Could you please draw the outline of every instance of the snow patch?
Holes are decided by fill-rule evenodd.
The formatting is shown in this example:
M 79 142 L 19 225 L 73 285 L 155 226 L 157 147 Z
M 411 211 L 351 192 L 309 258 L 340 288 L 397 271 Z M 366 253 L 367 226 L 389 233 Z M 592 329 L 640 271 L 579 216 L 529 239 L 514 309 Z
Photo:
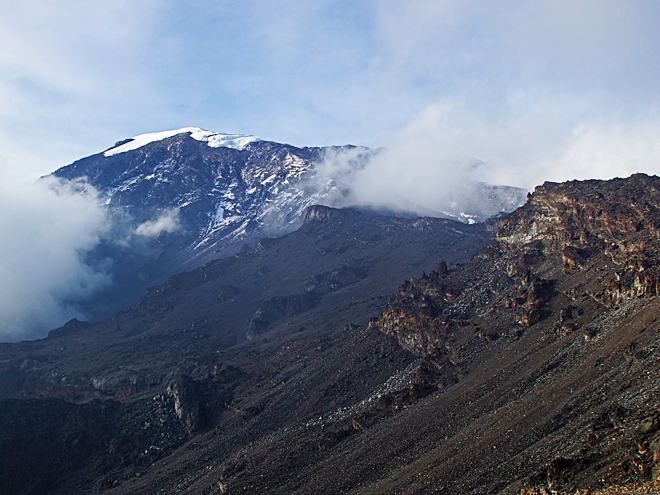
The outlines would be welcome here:
M 269 177 L 262 181 L 261 182 L 262 185 L 266 185 L 270 183 L 274 182 L 277 177 L 277 174 L 273 174 L 269 176 Z
M 119 146 L 112 148 L 104 152 L 104 156 L 107 157 L 121 153 L 134 150 L 153 142 L 160 141 L 179 134 L 189 133 L 192 138 L 206 143 L 211 147 L 225 147 L 237 149 L 244 149 L 250 142 L 260 141 L 259 138 L 250 135 L 217 133 L 193 127 L 181 128 L 181 129 L 138 135 L 128 142 Z
M 218 205 L 217 208 L 214 218 L 214 223 L 220 223 L 224 218 L 224 208 L 220 205 Z

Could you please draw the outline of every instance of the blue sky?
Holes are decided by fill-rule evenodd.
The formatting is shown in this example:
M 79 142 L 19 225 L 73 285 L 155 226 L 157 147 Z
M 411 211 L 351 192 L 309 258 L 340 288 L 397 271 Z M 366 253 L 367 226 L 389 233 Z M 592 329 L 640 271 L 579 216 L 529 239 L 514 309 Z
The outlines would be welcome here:
M 660 3 L 654 1 L 592 0 L 445 1 L 439 0 L 378 1 L 274 0 L 247 1 L 101 0 L 89 2 L 75 0 L 2 2 L 0 35 L 0 166 L 34 177 L 111 146 L 116 141 L 143 133 L 194 126 L 220 132 L 253 134 L 262 138 L 302 146 L 353 144 L 400 149 L 403 158 L 412 147 L 425 149 L 420 168 L 442 172 L 449 156 L 473 156 L 486 163 L 480 173 L 489 180 L 530 187 L 541 181 L 625 175 L 637 170 L 657 172 L 660 119 L 657 106 L 660 93 Z
M 126 0 L 0 0 L 0 276 L 0 340 L 42 335 L 78 313 L 64 303 L 111 283 L 104 274 L 92 272 L 80 259 L 109 228 L 109 220 L 91 190 L 86 197 L 67 184 L 58 186 L 35 179 L 75 160 L 110 148 L 117 141 L 145 133 L 196 126 L 215 132 L 254 134 L 260 138 L 302 146 L 353 144 L 390 149 L 358 172 L 344 169 L 351 163 L 340 154 L 330 157 L 319 170 L 351 180 L 351 200 L 358 204 L 391 204 L 393 197 L 439 211 L 452 193 L 466 194 L 461 182 L 466 178 L 530 188 L 546 180 L 624 177 L 638 171 L 660 174 L 660 3 L 656 0 L 383 0 L 363 1 L 297 0 L 224 1 Z

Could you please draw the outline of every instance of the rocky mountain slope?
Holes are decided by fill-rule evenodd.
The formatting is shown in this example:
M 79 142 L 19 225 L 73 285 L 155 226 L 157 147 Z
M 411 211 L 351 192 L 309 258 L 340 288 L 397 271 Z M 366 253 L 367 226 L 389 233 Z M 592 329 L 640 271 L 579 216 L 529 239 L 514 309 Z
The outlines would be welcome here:
M 495 244 L 478 252 L 468 264 L 405 284 L 372 326 L 396 338 L 403 347 L 424 356 L 433 372 L 431 381 L 445 389 L 407 415 L 406 423 L 419 426 L 413 441 L 424 440 L 425 450 L 412 464 L 401 465 L 376 481 L 371 492 L 391 493 L 393 486 L 405 487 L 405 492 L 430 493 L 443 484 L 445 493 L 548 493 L 552 490 L 563 493 L 636 483 L 658 477 L 658 371 L 658 275 L 657 268 L 660 201 L 660 179 L 637 174 L 626 180 L 574 182 L 539 186 L 526 205 L 499 222 Z M 407 442 L 397 448 L 419 453 L 420 445 Z
M 657 258 L 660 252 L 660 178 L 637 175 L 627 179 L 544 184 L 536 189 L 525 206 L 499 220 L 493 243 L 487 225 L 471 226 L 445 220 L 386 218 L 348 210 L 311 208 L 302 229 L 226 260 L 218 260 L 153 289 L 140 304 L 107 322 L 88 325 L 73 321 L 41 341 L 0 345 L 1 378 L 0 429 L 1 481 L 6 493 L 106 493 L 110 494 L 241 493 L 466 494 L 617 493 L 612 487 L 649 487 L 660 474 L 660 335 Z M 38 459 L 55 450 L 61 453 L 51 465 Z M 391 279 L 408 280 L 388 299 L 383 296 L 399 284 Z M 38 481 L 27 476 L 38 464 Z M 476 246 L 468 262 L 468 246 Z
M 495 244 L 476 252 L 470 262 L 447 271 L 443 264 L 422 278 L 406 282 L 366 330 L 383 332 L 416 357 L 411 373 L 394 388 L 376 393 L 370 406 L 353 409 L 345 415 L 323 417 L 305 425 L 305 430 L 281 432 L 279 436 L 242 451 L 238 457 L 246 468 L 238 472 L 227 471 L 219 481 L 228 493 L 263 491 L 273 493 L 521 493 L 653 493 L 653 480 L 659 479 L 660 439 L 657 350 L 659 343 L 657 272 L 660 178 L 637 175 L 627 179 L 549 184 L 537 188 L 527 204 L 499 222 Z
M 0 453 L 4 470 L 0 474 L 0 493 L 86 493 L 145 476 L 153 461 L 186 451 L 183 445 L 202 434 L 222 431 L 225 456 L 276 431 L 360 402 L 415 359 L 379 332 L 366 329 L 367 319 L 378 312 L 402 280 L 433 269 L 439 257 L 451 262 L 466 261 L 472 251 L 493 241 L 493 224 L 468 225 L 444 219 L 406 219 L 317 206 L 309 208 L 302 228 L 281 238 L 263 241 L 254 248 L 173 277 L 165 284 L 151 289 L 139 304 L 104 322 L 89 324 L 74 320 L 42 340 L 0 345 L 0 419 Z M 50 459 L 53 452 L 60 452 L 52 461 L 40 463 L 38 481 L 28 474 L 34 471 L 33 460 Z
M 85 180 L 99 192 L 99 200 L 110 210 L 113 221 L 113 231 L 86 260 L 91 266 L 103 269 L 110 264 L 114 283 L 110 289 L 83 305 L 83 312 L 97 319 L 110 316 L 136 302 L 148 287 L 165 281 L 169 275 L 199 266 L 208 261 L 235 254 L 246 245 L 252 247 L 262 238 L 281 236 L 302 226 L 306 209 L 315 204 L 333 204 L 347 193 L 322 166 L 328 156 L 341 157 L 354 169 L 358 169 L 379 152 L 352 146 L 318 148 L 302 148 L 261 140 L 252 136 L 218 134 L 194 128 L 186 128 L 167 132 L 147 134 L 117 143 L 113 148 L 77 161 L 56 171 L 53 176 L 67 180 Z M 474 207 L 475 218 L 486 218 L 501 211 L 510 211 L 520 204 L 525 192 L 521 189 L 480 185 Z M 460 217 L 461 211 L 448 212 Z

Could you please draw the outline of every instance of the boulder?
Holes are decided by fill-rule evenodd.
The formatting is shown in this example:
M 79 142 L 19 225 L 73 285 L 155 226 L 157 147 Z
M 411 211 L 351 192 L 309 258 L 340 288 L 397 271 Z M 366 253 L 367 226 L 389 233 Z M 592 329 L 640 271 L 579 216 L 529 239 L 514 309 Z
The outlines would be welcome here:
M 199 384 L 187 375 L 178 374 L 173 377 L 168 386 L 167 390 L 167 394 L 174 399 L 175 413 L 181 423 L 189 434 L 199 430 L 203 427 L 205 418 L 205 400 Z

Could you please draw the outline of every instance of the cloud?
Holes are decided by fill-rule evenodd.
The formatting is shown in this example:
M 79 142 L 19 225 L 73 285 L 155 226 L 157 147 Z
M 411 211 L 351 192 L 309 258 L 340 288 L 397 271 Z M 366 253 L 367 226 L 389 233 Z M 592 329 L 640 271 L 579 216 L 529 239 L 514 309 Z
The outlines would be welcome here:
M 402 131 L 389 139 L 387 148 L 366 161 L 358 162 L 359 150 L 328 153 L 321 168 L 320 183 L 331 179 L 338 189 L 331 203 L 336 206 L 366 205 L 417 212 L 424 215 L 445 216 L 452 204 L 479 205 L 483 200 L 483 192 L 473 183 L 484 182 L 494 185 L 512 185 L 530 190 L 545 181 L 563 181 L 577 179 L 624 177 L 637 172 L 660 174 L 660 115 L 653 109 L 633 115 L 629 112 L 623 115 L 607 105 L 603 95 L 594 94 L 587 98 L 569 94 L 558 95 L 543 89 L 514 91 L 484 107 L 479 97 L 447 98 L 427 106 L 418 113 Z
M 547 180 L 560 181 L 571 179 L 608 179 L 614 177 L 625 177 L 637 172 L 660 175 L 660 118 L 651 117 L 622 121 L 599 118 L 576 123 L 555 152 L 549 155 L 538 163 L 537 183 L 542 177 Z
M 652 86 L 657 92 L 658 54 L 653 48 L 660 36 L 656 28 L 660 6 L 651 0 L 519 0 L 494 3 L 487 0 L 471 0 L 455 1 L 412 0 L 408 2 L 382 0 L 377 2 L 377 37 L 387 65 L 401 79 L 411 80 L 423 77 L 443 92 L 461 87 L 471 89 L 474 84 L 493 86 L 525 85 L 537 81 L 561 85 L 565 89 L 596 90 L 603 89 L 614 91 Z
M 660 173 L 658 145 L 660 91 L 660 55 L 654 48 L 660 40 L 656 26 L 660 16 L 660 5 L 652 1 L 594 0 L 561 1 L 523 0 L 494 3 L 482 0 L 452 1 L 413 0 L 405 3 L 385 0 L 377 1 L 376 34 L 382 57 L 381 69 L 393 86 L 409 89 L 406 125 L 376 142 L 390 150 L 355 176 L 363 200 L 400 196 L 412 198 L 434 208 L 467 178 L 531 188 L 544 181 L 626 176 L 637 171 Z
M 157 237 L 162 233 L 169 233 L 177 231 L 181 228 L 179 220 L 179 208 L 171 208 L 161 213 L 159 217 L 153 220 L 146 221 L 136 227 L 135 232 L 136 235 L 149 238 Z
M 13 177 L 5 170 L 0 181 L 0 279 L 0 342 L 39 337 L 73 317 L 81 317 L 71 301 L 85 298 L 110 283 L 109 275 L 102 271 L 94 271 L 84 263 L 85 254 L 94 248 L 108 227 L 105 211 L 97 205 L 94 191 L 82 182 L 62 183 L 48 178 L 33 185 Z
M 428 106 L 418 114 L 394 142 L 395 161 L 411 163 L 404 168 L 416 184 L 422 180 L 443 182 L 437 184 L 437 191 L 451 189 L 460 177 L 496 184 L 505 184 L 531 189 L 547 180 L 562 181 L 577 179 L 624 177 L 636 172 L 660 174 L 660 116 L 654 107 L 634 113 L 612 104 L 606 95 L 558 94 L 542 89 L 513 91 L 484 109 L 479 99 L 444 100 Z M 417 153 L 413 160 L 406 160 L 406 154 Z M 475 167 L 474 160 L 480 161 Z

